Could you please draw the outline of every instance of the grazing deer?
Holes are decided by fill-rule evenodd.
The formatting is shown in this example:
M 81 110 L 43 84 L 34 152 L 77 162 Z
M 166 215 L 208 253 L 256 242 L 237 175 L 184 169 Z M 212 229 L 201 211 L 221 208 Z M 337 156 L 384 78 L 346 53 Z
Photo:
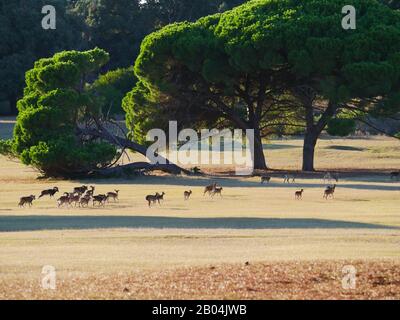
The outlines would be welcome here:
M 400 178 L 400 171 L 396 171 L 398 172 L 391 172 L 390 177 L 391 175 L 391 180 L 399 180 Z
M 295 195 L 296 200 L 301 200 L 304 192 L 304 189 L 301 190 L 296 192 Z
M 107 200 L 107 196 L 103 194 L 99 195 L 97 195 L 93 197 L 93 205 L 94 207 L 97 202 L 99 205 L 100 206 L 105 206 L 105 201 Z
M 84 185 L 80 187 L 75 187 L 73 191 L 74 195 L 76 193 L 81 195 L 85 193 L 88 189 L 89 188 L 85 185 Z
M 91 196 L 87 195 L 86 195 L 80 199 L 79 206 L 83 208 L 84 207 L 88 207 L 89 205 L 90 199 L 91 201 Z
M 270 183 L 270 182 L 272 178 L 269 176 L 264 176 L 262 177 L 261 178 L 261 184 L 268 183 L 266 184 Z
M 210 195 L 211 195 L 217 186 L 217 183 L 214 183 L 211 185 L 206 186 L 204 191 L 203 196 L 208 193 Z
M 25 207 L 26 204 L 28 204 L 31 208 L 33 201 L 37 198 L 33 195 L 30 196 L 24 197 L 22 197 L 20 198 L 19 207 Z
M 119 195 L 119 191 L 121 190 L 115 190 L 115 192 L 108 192 L 107 195 L 107 202 L 109 202 L 109 199 L 111 198 L 115 201 L 113 202 L 119 201 L 118 197 Z
M 184 199 L 185 201 L 189 200 L 190 197 L 192 193 L 192 190 L 188 191 L 185 191 L 184 194 Z
M 162 201 L 164 200 L 164 196 L 167 194 L 164 192 L 160 193 L 162 194 L 157 193 L 156 196 L 158 203 L 161 204 L 161 200 Z
M 325 191 L 324 193 L 324 197 L 327 201 L 329 197 L 334 198 L 334 194 L 336 189 L 336 185 L 332 186 L 334 187 L 329 186 Z
M 86 196 L 90 196 L 91 198 L 94 194 L 95 188 L 94 186 L 90 186 L 91 189 L 86 191 L 85 197 Z
M 57 201 L 58 205 L 58 207 L 60 207 L 65 204 L 70 205 L 70 197 L 68 193 L 64 193 L 64 195 L 60 197 Z
M 51 199 L 52 198 L 53 198 L 56 193 L 60 191 L 59 190 L 58 187 L 54 187 L 53 189 L 44 190 L 42 191 L 40 196 L 38 197 L 39 199 L 43 197 L 44 196 L 45 196 L 49 195 Z
M 71 206 L 73 203 L 76 208 L 77 204 L 79 204 L 81 196 L 79 193 L 75 195 L 69 197 L 69 203 Z
M 217 188 L 216 186 L 212 192 L 211 196 L 213 197 L 217 194 L 221 195 L 219 196 L 222 197 L 222 193 L 223 189 L 222 187 Z
M 148 203 L 148 204 L 150 208 L 152 203 L 153 204 L 157 202 L 158 196 L 160 196 L 159 193 L 156 193 L 156 195 L 149 195 L 145 197 L 147 198 L 145 198 Z

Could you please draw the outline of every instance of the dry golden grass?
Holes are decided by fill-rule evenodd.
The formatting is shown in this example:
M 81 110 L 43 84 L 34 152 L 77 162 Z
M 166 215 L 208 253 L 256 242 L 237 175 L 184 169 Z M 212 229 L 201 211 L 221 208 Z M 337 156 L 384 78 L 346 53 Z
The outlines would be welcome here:
M 325 261 L 321 262 L 291 262 L 263 263 L 235 265 L 212 265 L 205 267 L 194 267 L 167 269 L 160 271 L 143 271 L 108 274 L 71 274 L 65 277 L 58 278 L 55 290 L 45 290 L 40 288 L 40 277 L 24 281 L 19 278 L 7 281 L 0 279 L 0 299 L 164 299 L 193 299 L 197 300 L 214 299 L 236 300 L 241 299 L 249 300 L 254 299 L 340 299 L 344 300 L 367 299 L 400 299 L 400 266 L 399 262 L 383 261 L 366 262 L 362 261 Z M 355 267 L 356 273 L 355 287 L 350 289 L 342 286 L 343 279 L 346 274 L 342 272 L 344 266 L 350 266 Z
M 156 176 L 125 180 L 74 181 L 38 180 L 36 171 L 0 156 L 0 297 L 7 298 L 212 298 L 346 298 L 353 299 L 376 298 L 399 298 L 400 289 L 398 272 L 400 228 L 400 183 L 390 181 L 387 172 L 398 168 L 400 156 L 399 142 L 388 138 L 320 140 L 317 155 L 317 168 L 338 169 L 368 169 L 375 173 L 342 176 L 335 200 L 322 200 L 324 185 L 320 177 L 300 177 L 295 184 L 284 185 L 278 173 L 271 184 L 262 186 L 258 178 L 242 178 L 222 177 L 208 178 Z M 57 208 L 55 201 L 48 198 L 37 200 L 32 208 L 17 208 L 19 196 L 39 194 L 41 190 L 58 186 L 63 193 L 80 184 L 94 184 L 99 194 L 119 188 L 121 194 L 119 203 L 110 203 L 104 208 Z M 276 168 L 299 169 L 301 140 L 274 141 L 266 151 L 270 165 Z M 342 264 L 354 260 L 361 272 L 360 287 L 354 292 L 343 292 L 337 281 Z M 37 284 L 43 265 L 55 265 L 59 278 L 59 288 L 55 293 L 43 292 Z M 223 198 L 211 199 L 202 195 L 203 187 L 214 180 L 224 187 Z M 167 192 L 164 204 L 149 209 L 144 199 L 147 194 L 158 192 Z M 303 201 L 295 201 L 294 192 L 304 187 L 305 191 Z M 190 201 L 183 201 L 183 192 L 190 189 L 194 192 Z M 278 268 L 283 268 L 285 277 L 282 281 L 277 278 Z M 215 266 L 219 276 L 209 276 L 211 265 Z M 250 267 L 243 268 L 245 261 L 250 261 Z M 254 279 L 264 279 L 259 283 Z

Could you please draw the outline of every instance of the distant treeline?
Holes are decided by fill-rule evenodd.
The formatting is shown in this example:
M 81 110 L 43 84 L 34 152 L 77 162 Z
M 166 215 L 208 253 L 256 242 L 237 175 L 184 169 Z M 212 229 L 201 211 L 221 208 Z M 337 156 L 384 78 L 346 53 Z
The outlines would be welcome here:
M 182 21 L 194 21 L 203 16 L 225 11 L 246 1 L 245 0 L 117 0 L 16 0 L 12 1 L 0 0 L 0 115 L 17 114 L 16 102 L 22 96 L 25 78 L 25 72 L 33 67 L 34 62 L 40 58 L 51 56 L 55 53 L 64 50 L 82 50 L 97 47 L 104 49 L 110 53 L 110 62 L 103 68 L 102 73 L 112 69 L 123 68 L 132 66 L 138 54 L 142 40 L 148 34 L 170 23 Z M 56 8 L 57 18 L 57 30 L 43 30 L 41 24 L 43 16 L 41 8 L 45 5 L 52 5 Z

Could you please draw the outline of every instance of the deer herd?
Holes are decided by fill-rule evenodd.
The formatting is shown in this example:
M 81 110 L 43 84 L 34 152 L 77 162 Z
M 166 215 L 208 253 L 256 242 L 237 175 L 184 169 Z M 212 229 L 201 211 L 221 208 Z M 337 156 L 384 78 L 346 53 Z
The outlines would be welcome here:
M 109 192 L 105 194 L 94 195 L 95 189 L 94 185 L 89 187 L 84 185 L 85 186 L 75 187 L 72 192 L 66 192 L 60 197 L 56 200 L 58 208 L 67 206 L 68 207 L 88 207 L 92 201 L 93 206 L 103 206 L 111 200 L 117 202 L 118 200 L 119 190 L 114 190 L 114 192 Z M 32 195 L 27 197 L 20 197 L 19 207 L 24 207 L 27 205 L 32 206 L 34 200 L 36 200 L 36 195 Z M 53 198 L 59 191 L 59 187 L 55 187 L 51 189 L 43 190 L 38 198 L 40 199 L 46 196 Z
M 85 186 L 75 187 L 72 192 L 65 192 L 61 197 L 57 199 L 57 205 L 59 208 L 64 207 L 76 207 L 87 208 L 91 205 L 94 206 L 103 207 L 112 200 L 114 202 L 119 202 L 119 190 L 115 190 L 104 194 L 95 195 L 95 186 Z M 336 188 L 339 181 L 339 175 L 336 173 L 326 173 L 323 177 L 323 181 L 327 186 L 323 194 L 323 199 L 334 199 Z M 219 187 L 216 183 L 212 183 L 204 188 L 203 196 L 207 195 L 213 198 L 218 195 L 222 198 L 223 187 Z M 157 193 L 153 195 L 147 195 L 145 199 L 149 207 L 156 204 L 162 205 L 161 204 L 166 194 L 165 192 Z M 20 197 L 19 207 L 25 207 L 27 204 L 30 208 L 36 199 L 35 194 L 28 196 Z M 51 189 L 43 190 L 39 196 L 38 199 L 48 196 L 52 199 L 59 191 L 58 186 Z M 283 183 L 296 183 L 296 175 L 285 175 Z M 393 172 L 389 175 L 391 180 L 400 181 L 400 172 Z M 295 200 L 302 200 L 305 189 L 300 190 L 295 192 Z M 270 183 L 273 178 L 270 176 L 261 176 L 261 184 Z M 188 191 L 184 191 L 184 200 L 189 201 L 193 193 L 191 189 Z M 332 182 L 336 182 L 337 183 L 332 185 Z

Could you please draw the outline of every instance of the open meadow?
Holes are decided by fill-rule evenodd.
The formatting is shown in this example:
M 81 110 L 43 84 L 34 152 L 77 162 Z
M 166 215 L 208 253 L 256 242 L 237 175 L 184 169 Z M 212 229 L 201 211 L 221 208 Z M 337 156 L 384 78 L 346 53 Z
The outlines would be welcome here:
M 298 175 L 295 183 L 284 184 L 282 172 L 273 172 L 271 183 L 262 185 L 259 177 L 232 177 L 220 173 L 224 168 L 208 168 L 209 172 L 221 174 L 197 177 L 157 175 L 121 180 L 68 181 L 37 179 L 37 172 L 5 157 L 0 157 L 0 298 L 10 299 L 43 298 L 104 298 L 143 299 L 197 298 L 254 299 L 331 298 L 354 299 L 377 298 L 383 299 L 400 298 L 400 182 L 390 181 L 389 172 L 398 168 L 400 161 L 400 142 L 394 139 L 376 137 L 361 139 L 321 139 L 317 153 L 317 167 L 321 170 L 337 170 L 342 172 L 334 199 L 323 200 L 325 185 L 320 172 L 310 176 Z M 56 200 L 63 193 L 83 184 L 96 186 L 96 194 L 119 190 L 119 201 L 111 201 L 103 207 L 57 207 Z M 301 140 L 273 140 L 266 144 L 266 154 L 271 167 L 294 171 L 300 167 Z M 35 195 L 56 185 L 61 191 L 53 200 L 46 196 L 34 201 L 32 207 L 18 208 L 20 196 Z M 54 266 L 57 272 L 57 290 L 45 290 L 41 288 L 42 267 L 47 265 Z M 357 287 L 353 290 L 342 289 L 342 268 L 347 265 L 353 265 L 357 271 Z M 214 181 L 223 187 L 222 197 L 203 196 L 204 186 Z M 165 199 L 160 205 L 148 207 L 145 196 L 156 192 L 166 192 Z M 194 191 L 189 201 L 183 201 L 184 190 Z M 304 188 L 303 200 L 295 200 L 295 192 Z

